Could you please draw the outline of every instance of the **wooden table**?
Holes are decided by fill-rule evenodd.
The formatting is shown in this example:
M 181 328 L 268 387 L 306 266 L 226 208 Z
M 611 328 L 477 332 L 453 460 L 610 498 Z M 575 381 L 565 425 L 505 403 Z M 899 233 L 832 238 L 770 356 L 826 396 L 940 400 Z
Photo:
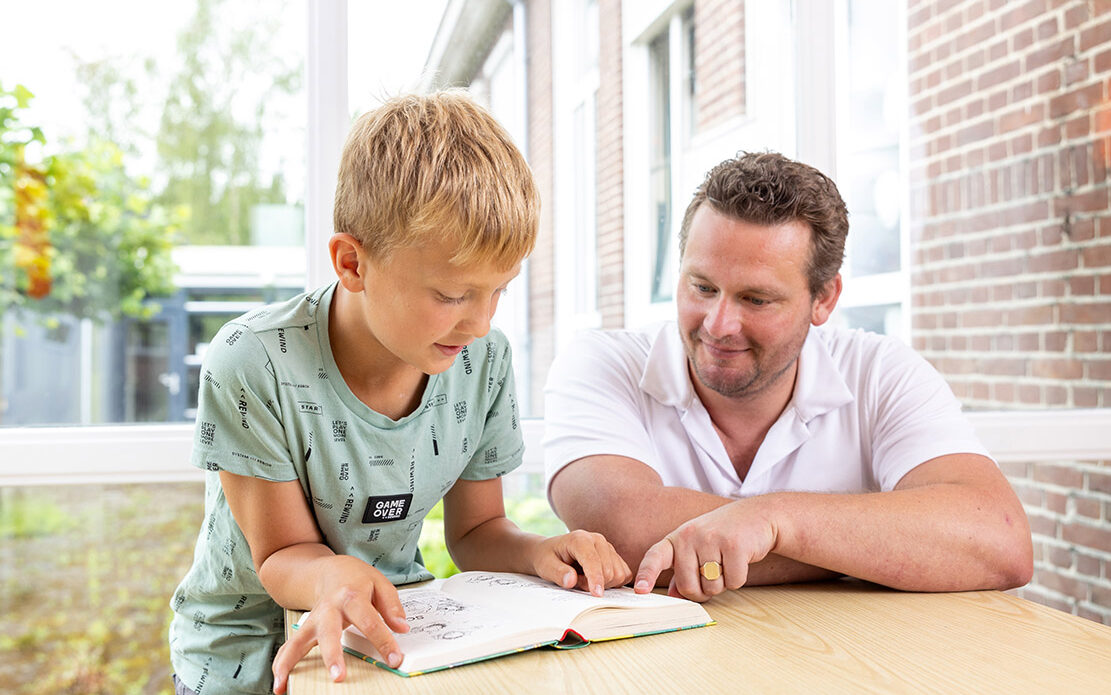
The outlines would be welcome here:
M 719 624 L 687 631 L 593 644 L 577 651 L 536 650 L 407 679 L 346 655 L 348 674 L 344 683 L 331 683 L 315 649 L 292 672 L 289 691 L 292 695 L 422 693 L 434 694 L 549 693 L 597 693 L 678 694 L 874 692 L 879 693 L 1111 693 L 1111 628 L 996 591 L 947 594 L 906 594 L 850 579 L 820 584 L 745 588 L 716 597 L 704 606 Z

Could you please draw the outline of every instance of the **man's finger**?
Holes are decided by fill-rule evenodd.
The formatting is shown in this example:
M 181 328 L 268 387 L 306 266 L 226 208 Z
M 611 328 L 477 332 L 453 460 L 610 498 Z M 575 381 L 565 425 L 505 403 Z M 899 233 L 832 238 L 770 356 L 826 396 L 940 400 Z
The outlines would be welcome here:
M 674 557 L 674 548 L 669 538 L 664 538 L 649 548 L 639 566 L 634 588 L 637 593 L 647 593 L 652 590 L 660 573 L 671 567 Z

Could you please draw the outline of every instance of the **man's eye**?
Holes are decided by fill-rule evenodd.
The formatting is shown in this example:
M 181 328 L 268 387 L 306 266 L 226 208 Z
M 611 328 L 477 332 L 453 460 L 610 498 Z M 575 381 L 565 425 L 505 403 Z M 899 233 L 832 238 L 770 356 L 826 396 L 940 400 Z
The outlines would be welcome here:
M 755 306 L 762 306 L 768 303 L 768 300 L 756 297 L 747 297 L 746 300 L 751 304 Z
M 694 287 L 697 292 L 701 294 L 709 294 L 713 292 L 713 290 L 710 286 L 702 284 L 695 283 Z

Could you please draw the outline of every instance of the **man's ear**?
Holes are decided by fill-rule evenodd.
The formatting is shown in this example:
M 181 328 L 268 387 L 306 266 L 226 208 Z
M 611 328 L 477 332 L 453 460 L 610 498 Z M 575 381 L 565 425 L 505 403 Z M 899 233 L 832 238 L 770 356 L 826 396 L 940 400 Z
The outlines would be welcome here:
M 835 277 L 829 280 L 817 296 L 813 298 L 811 318 L 812 325 L 819 326 L 827 321 L 835 308 L 842 289 L 842 276 L 838 273 Z
M 352 235 L 344 233 L 335 233 L 329 240 L 328 248 L 333 267 L 342 286 L 352 292 L 362 292 L 365 270 L 362 264 L 363 255 L 361 243 Z

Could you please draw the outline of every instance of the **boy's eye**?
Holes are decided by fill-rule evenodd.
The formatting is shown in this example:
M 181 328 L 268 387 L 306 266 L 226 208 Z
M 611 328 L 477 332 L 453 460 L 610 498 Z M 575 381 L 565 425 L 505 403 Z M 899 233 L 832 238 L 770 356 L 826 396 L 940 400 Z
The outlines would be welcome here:
M 441 293 L 437 293 L 439 301 L 449 304 L 459 304 L 463 302 L 466 296 L 456 297 L 449 296 Z

